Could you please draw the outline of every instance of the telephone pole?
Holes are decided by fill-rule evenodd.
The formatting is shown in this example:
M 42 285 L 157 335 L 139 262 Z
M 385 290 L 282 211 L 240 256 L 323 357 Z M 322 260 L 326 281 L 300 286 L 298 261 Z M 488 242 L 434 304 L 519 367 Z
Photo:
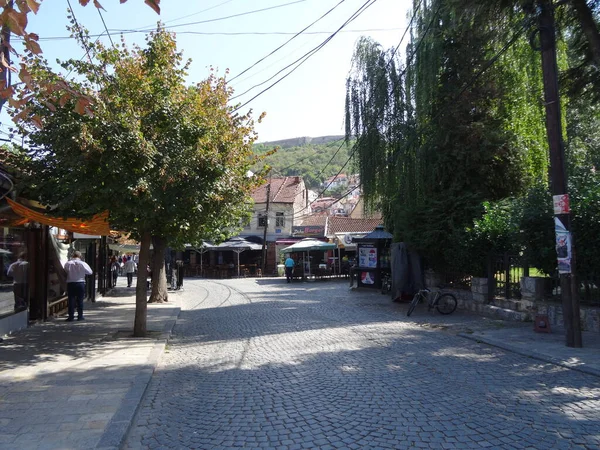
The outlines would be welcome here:
M 271 183 L 272 177 L 270 172 L 269 175 L 269 182 L 266 187 L 266 202 L 265 223 L 262 248 L 262 265 L 261 270 L 264 277 L 265 275 L 266 265 L 267 243 L 267 234 L 269 223 L 269 213 L 270 199 Z
M 550 186 L 554 201 L 555 226 L 556 242 L 564 323 L 566 338 L 566 346 L 580 348 L 582 344 L 580 321 L 579 294 L 576 281 L 575 262 L 575 248 L 571 230 L 569 202 L 563 140 L 562 134 L 555 33 L 554 9 L 553 0 L 537 0 L 539 18 L 539 30 L 546 116 L 546 127 L 549 146 L 550 160 Z

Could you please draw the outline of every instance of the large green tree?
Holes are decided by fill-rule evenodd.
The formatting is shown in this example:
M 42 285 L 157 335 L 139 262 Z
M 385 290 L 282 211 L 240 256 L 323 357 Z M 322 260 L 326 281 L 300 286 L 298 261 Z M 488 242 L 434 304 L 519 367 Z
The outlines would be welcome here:
M 165 298 L 164 250 L 167 245 L 176 247 L 206 239 L 221 240 L 236 229 L 249 210 L 249 193 L 260 180 L 260 176 L 248 177 L 247 172 L 254 160 L 252 145 L 256 137 L 251 116 L 236 114 L 228 103 L 231 93 L 224 79 L 211 74 L 207 79 L 190 86 L 185 81 L 187 64 L 183 63 L 173 35 L 159 28 L 148 36 L 146 48 L 121 46 L 108 48 L 85 38 L 86 34 L 73 24 L 75 35 L 83 38 L 82 44 L 95 59 L 91 61 L 67 61 L 63 63 L 64 70 L 75 70 L 80 81 L 67 86 L 61 76 L 52 72 L 42 59 L 31 57 L 27 62 L 37 94 L 32 97 L 29 90 L 22 92 L 15 103 L 22 108 L 13 110 L 14 119 L 27 138 L 28 144 L 23 150 L 26 175 L 20 186 L 62 215 L 89 215 L 109 209 L 111 227 L 130 233 L 141 241 L 134 334 L 140 336 L 146 332 L 146 266 L 149 261 L 150 243 L 154 240 L 155 266 L 155 298 Z
M 416 12 L 411 41 L 407 48 L 408 60 L 403 64 L 394 57 L 395 51 L 385 52 L 374 42 L 362 39 L 357 46 L 353 62 L 354 70 L 348 82 L 347 107 L 347 135 L 357 135 L 357 157 L 361 171 L 361 178 L 368 203 L 381 203 L 387 226 L 394 230 L 396 237 L 411 244 L 437 265 L 452 265 L 452 250 L 456 244 L 453 232 L 463 229 L 482 213 L 482 203 L 518 193 L 526 181 L 523 175 L 525 154 L 517 144 L 515 133 L 505 126 L 509 113 L 502 102 L 510 90 L 503 81 L 502 67 L 489 65 L 499 40 L 506 35 L 510 18 L 492 21 L 478 10 L 460 8 L 451 1 L 433 0 L 420 2 L 420 10 Z

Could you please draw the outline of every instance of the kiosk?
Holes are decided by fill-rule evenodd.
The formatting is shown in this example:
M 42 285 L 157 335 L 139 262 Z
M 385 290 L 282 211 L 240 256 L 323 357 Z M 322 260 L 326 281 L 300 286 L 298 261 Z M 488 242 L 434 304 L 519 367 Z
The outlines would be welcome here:
M 354 238 L 353 242 L 357 243 L 357 261 L 354 270 L 358 283 L 358 287 L 381 288 L 382 273 L 391 271 L 391 265 L 390 248 L 393 236 L 389 232 L 385 231 L 383 226 L 379 225 L 370 233 L 361 238 Z

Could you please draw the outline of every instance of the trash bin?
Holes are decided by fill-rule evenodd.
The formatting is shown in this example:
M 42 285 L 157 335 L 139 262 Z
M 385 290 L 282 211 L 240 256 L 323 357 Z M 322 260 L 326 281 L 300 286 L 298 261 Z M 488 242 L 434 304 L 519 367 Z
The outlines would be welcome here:
M 282 264 L 278 265 L 277 266 L 277 272 L 278 276 L 283 277 L 285 273 L 285 266 Z

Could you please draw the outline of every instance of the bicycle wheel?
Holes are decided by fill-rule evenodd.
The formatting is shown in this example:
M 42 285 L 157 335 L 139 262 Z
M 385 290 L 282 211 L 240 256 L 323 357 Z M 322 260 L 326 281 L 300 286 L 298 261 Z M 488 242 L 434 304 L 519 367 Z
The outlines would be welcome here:
M 420 293 L 416 293 L 411 302 L 407 311 L 407 317 L 411 315 L 419 301 L 420 297 Z
M 386 276 L 382 281 L 381 292 L 382 294 L 386 294 L 389 293 L 390 289 L 390 285 L 389 280 Z
M 452 294 L 448 293 L 441 295 L 436 303 L 436 308 L 438 312 L 445 315 L 450 314 L 455 311 L 457 305 L 457 301 L 456 297 Z

